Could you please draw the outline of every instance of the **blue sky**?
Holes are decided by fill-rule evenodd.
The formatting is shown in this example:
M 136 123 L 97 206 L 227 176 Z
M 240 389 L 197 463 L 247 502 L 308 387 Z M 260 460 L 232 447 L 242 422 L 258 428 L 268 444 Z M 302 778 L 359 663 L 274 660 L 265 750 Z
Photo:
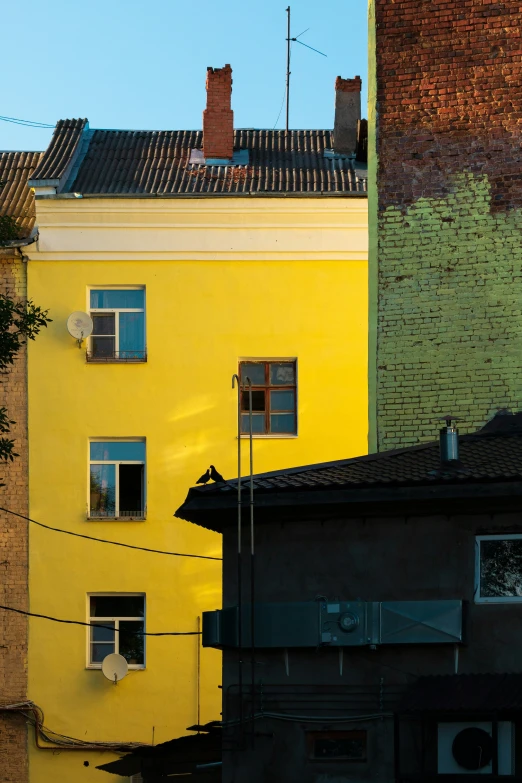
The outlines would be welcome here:
M 201 129 L 201 115 L 205 102 L 206 66 L 218 67 L 230 62 L 233 69 L 233 108 L 236 127 L 274 128 L 283 99 L 285 86 L 286 28 L 286 0 L 183 0 L 88 0 L 24 0 L 22 8 L 14 3 L 5 3 L 2 14 L 2 60 L 11 66 L 2 79 L 1 115 L 50 123 L 62 118 L 87 117 L 92 128 L 165 129 Z M 367 0 L 291 0 L 292 36 L 311 28 L 300 40 L 328 54 L 326 58 L 294 43 L 292 53 L 290 126 L 296 128 L 332 128 L 335 76 L 352 77 L 357 73 L 363 78 L 363 116 L 366 116 L 367 60 Z M 0 149 L 44 150 L 52 132 L 0 122 Z M 276 127 L 284 128 L 284 107 Z

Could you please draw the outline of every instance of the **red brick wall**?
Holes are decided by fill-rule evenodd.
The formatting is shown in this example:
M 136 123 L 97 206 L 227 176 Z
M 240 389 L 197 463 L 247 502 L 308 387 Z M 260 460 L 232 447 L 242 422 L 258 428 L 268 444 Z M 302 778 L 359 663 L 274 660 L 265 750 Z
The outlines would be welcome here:
M 233 112 L 231 108 L 232 76 L 232 67 L 228 64 L 218 69 L 208 68 L 206 85 L 207 93 L 207 105 L 203 113 L 203 150 L 205 158 L 214 158 L 231 159 L 233 155 L 234 132 L 233 127 Z
M 521 36 L 522 2 L 516 0 L 375 0 L 377 89 L 377 236 L 370 245 L 377 248 L 376 302 L 377 350 L 375 397 L 376 438 L 379 449 L 396 448 L 436 438 L 439 417 L 450 413 L 460 418 L 459 430 L 464 433 L 478 428 L 500 408 L 520 409 L 522 405 L 522 206 L 522 51 Z
M 389 204 L 407 205 L 419 197 L 443 196 L 447 193 L 451 172 L 467 170 L 477 174 L 487 174 L 492 186 L 492 209 L 508 209 L 522 204 L 521 150 L 520 139 L 522 123 L 522 54 L 521 31 L 522 5 L 519 1 L 475 0 L 376 0 L 377 49 L 377 88 L 379 179 L 379 206 L 382 210 Z
M 343 78 L 337 75 L 335 83 L 335 90 L 343 92 L 361 92 L 362 86 L 362 81 L 360 76 L 355 76 L 353 79 L 349 78 Z
M 28 515 L 28 479 L 26 353 L 25 347 L 18 356 L 9 374 L 0 378 L 0 406 L 8 406 L 9 417 L 17 421 L 11 430 L 19 457 L 9 465 L 0 464 L 0 479 L 7 485 L 0 489 L 0 504 L 22 514 Z M 0 511 L 0 604 L 24 609 L 28 609 L 27 558 L 28 537 L 27 522 Z M 27 699 L 27 621 L 22 615 L 0 611 L 0 703 L 5 704 Z M 15 714 L 8 714 L 0 712 L 0 782 L 5 783 L 26 783 L 28 779 L 27 746 L 27 730 L 25 718 Z M 19 256 L 0 249 L 0 292 L 14 298 L 26 298 L 26 268 Z

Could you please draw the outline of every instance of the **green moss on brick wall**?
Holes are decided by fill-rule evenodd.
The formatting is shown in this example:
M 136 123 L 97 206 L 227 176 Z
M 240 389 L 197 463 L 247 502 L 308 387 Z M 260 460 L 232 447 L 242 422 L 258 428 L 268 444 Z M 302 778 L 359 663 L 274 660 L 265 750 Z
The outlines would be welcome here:
M 520 54 L 520 3 L 499 0 L 372 0 L 370 20 L 375 32 L 375 148 L 376 182 L 369 181 L 370 216 L 376 212 L 376 219 L 370 226 L 370 295 L 375 363 L 369 387 L 374 414 L 370 416 L 371 444 L 381 449 L 410 444 L 436 437 L 438 417 L 448 413 L 462 416 L 461 431 L 476 429 L 499 407 L 522 408 L 522 144 L 522 64 Z
M 379 449 L 387 449 L 434 439 L 437 428 L 437 418 L 447 413 L 462 417 L 461 431 L 474 430 L 499 408 L 522 408 L 522 211 L 491 212 L 491 188 L 486 175 L 456 174 L 452 180 L 450 193 L 444 198 L 420 198 L 407 208 L 388 206 L 379 216 L 377 419 Z

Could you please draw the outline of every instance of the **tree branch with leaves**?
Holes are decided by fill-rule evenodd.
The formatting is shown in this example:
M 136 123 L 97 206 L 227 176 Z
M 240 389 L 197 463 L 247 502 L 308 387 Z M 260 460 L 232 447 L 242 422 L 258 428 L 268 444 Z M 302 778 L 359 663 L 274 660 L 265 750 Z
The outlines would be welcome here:
M 48 311 L 34 304 L 32 300 L 24 301 L 16 301 L 0 293 L 0 375 L 7 375 L 22 347 L 29 340 L 34 340 L 42 328 L 46 327 L 51 320 L 48 316 Z M 14 451 L 14 440 L 6 437 L 11 431 L 11 427 L 15 422 L 9 418 L 7 407 L 0 407 L 0 461 L 6 462 L 13 461 L 19 454 Z

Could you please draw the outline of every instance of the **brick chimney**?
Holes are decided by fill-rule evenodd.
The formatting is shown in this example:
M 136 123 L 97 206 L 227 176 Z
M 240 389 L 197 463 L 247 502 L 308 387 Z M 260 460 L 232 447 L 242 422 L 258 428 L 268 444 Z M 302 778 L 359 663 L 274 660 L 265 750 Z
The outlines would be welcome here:
M 234 133 L 233 124 L 233 112 L 231 108 L 232 78 L 232 70 L 230 65 L 226 64 L 223 68 L 207 68 L 206 88 L 207 92 L 207 103 L 206 108 L 203 112 L 203 153 L 206 160 L 214 160 L 222 162 L 231 160 L 233 156 Z
M 354 154 L 357 143 L 357 128 L 358 122 L 361 118 L 361 79 L 359 75 L 352 79 L 344 79 L 338 76 L 335 83 L 335 109 L 334 132 L 334 151 L 343 154 Z

